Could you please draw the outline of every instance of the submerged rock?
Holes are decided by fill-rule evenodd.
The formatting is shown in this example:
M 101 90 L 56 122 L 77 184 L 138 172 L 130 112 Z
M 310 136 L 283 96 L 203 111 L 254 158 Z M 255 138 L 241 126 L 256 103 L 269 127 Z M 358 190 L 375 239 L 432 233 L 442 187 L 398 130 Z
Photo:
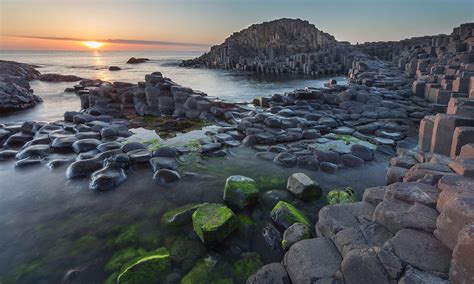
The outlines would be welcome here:
M 125 268 L 121 274 L 117 278 L 117 283 L 160 283 L 160 280 L 164 278 L 166 272 L 170 267 L 170 253 L 164 248 L 160 248 L 156 254 L 150 256 L 144 257 L 136 261 L 132 264 Z
M 101 191 L 106 191 L 111 189 L 117 186 L 122 183 L 126 180 L 127 176 L 125 172 L 122 168 L 116 167 L 106 167 L 97 171 L 92 174 L 91 181 L 89 185 L 90 189 Z
M 271 263 L 262 267 L 254 274 L 249 277 L 246 284 L 290 284 L 289 276 L 284 266 L 280 263 Z
M 223 199 L 232 206 L 236 208 L 241 209 L 256 204 L 258 197 L 259 192 L 256 183 L 253 179 L 244 176 L 236 175 L 227 178 L 225 185 L 224 194 Z
M 168 211 L 162 215 L 161 219 L 161 223 L 167 226 L 174 227 L 181 226 L 192 222 L 192 217 L 193 213 L 203 204 L 188 204 Z
M 221 241 L 231 234 L 237 227 L 237 220 L 233 211 L 224 205 L 213 203 L 209 203 L 201 206 L 193 213 L 192 217 L 194 230 L 203 243 L 210 243 L 218 241 Z
M 180 174 L 176 171 L 169 169 L 159 169 L 158 172 L 157 170 L 153 176 L 153 179 L 160 183 L 164 184 L 174 182 L 180 180 L 181 178 Z
M 72 178 L 89 176 L 90 175 L 94 172 L 102 168 L 102 162 L 100 159 L 94 158 L 92 159 L 86 159 L 73 162 L 67 169 L 66 174 L 67 178 L 71 179 Z
M 48 155 L 50 150 L 50 149 L 49 145 L 34 145 L 32 146 L 26 147 L 16 154 L 16 158 L 19 159 L 23 159 L 31 156 L 44 157 Z

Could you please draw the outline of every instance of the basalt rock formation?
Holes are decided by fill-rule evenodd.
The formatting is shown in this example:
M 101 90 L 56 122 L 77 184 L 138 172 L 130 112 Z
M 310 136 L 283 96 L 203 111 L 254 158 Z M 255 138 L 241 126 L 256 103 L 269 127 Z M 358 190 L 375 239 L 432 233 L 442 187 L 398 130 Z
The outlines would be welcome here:
M 348 56 L 353 49 L 349 43 L 339 42 L 331 35 L 317 29 L 312 23 L 298 19 L 288 19 L 284 18 L 251 26 L 228 37 L 224 43 L 212 47 L 209 52 L 196 59 L 183 61 L 182 66 L 205 66 L 211 68 L 236 69 L 261 73 L 282 74 L 289 73 L 293 74 L 320 75 L 327 75 L 347 72 L 350 62 Z
M 40 72 L 35 69 L 36 66 L 9 61 L 0 60 L 0 114 L 12 111 L 20 110 L 32 107 L 43 100 L 38 96 L 33 94 L 33 90 L 31 89 L 28 81 L 36 79 L 40 76 Z

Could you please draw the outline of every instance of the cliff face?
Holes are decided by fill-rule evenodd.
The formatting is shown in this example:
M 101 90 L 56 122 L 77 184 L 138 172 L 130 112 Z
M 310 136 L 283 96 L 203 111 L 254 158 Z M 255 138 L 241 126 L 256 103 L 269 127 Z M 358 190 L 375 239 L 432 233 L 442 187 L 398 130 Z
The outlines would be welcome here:
M 299 19 L 281 19 L 253 25 L 228 37 L 222 44 L 212 47 L 210 51 L 198 58 L 182 62 L 186 66 L 206 66 L 211 68 L 238 69 L 263 73 L 300 73 L 311 75 L 333 74 L 347 71 L 347 64 L 346 55 L 351 48 L 350 44 L 337 42 L 333 36 L 319 30 L 314 25 Z

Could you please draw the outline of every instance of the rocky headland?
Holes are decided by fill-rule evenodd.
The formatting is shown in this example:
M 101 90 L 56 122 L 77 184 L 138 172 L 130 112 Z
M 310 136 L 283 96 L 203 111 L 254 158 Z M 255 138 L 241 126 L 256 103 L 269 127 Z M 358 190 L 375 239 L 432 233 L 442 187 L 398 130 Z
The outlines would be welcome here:
M 284 19 L 249 27 L 201 57 L 183 64 L 271 73 L 331 74 L 348 71 L 348 85 L 343 85 L 332 79 L 323 88 L 309 88 L 257 98 L 252 102 L 255 107 L 233 104 L 177 84 L 159 72 L 146 75 L 145 81 L 134 84 L 84 79 L 73 87 L 81 100 L 81 111 L 66 112 L 60 121 L 1 125 L 0 131 L 0 160 L 16 159 L 15 168 L 45 163 L 50 168 L 66 167 L 65 174 L 70 180 L 81 177 L 90 178 L 89 187 L 95 191 L 110 191 L 135 173 L 129 169 L 138 163 L 152 168 L 152 178 L 159 184 L 178 183 L 190 174 L 182 170 L 181 157 L 193 153 L 209 159 L 229 155 L 229 148 L 248 147 L 254 150 L 254 158 L 284 167 L 298 168 L 343 177 L 350 171 L 356 171 L 362 179 L 372 174 L 366 170 L 375 164 L 388 165 L 384 184 L 357 192 L 350 188 L 330 190 L 305 173 L 288 174 L 286 186 L 264 190 L 251 178 L 233 174 L 226 179 L 221 203 L 189 204 L 164 213 L 159 221 L 174 228 L 191 225 L 198 243 L 159 248 L 150 255 L 129 258 L 110 275 L 113 282 L 213 283 L 217 279 L 240 283 L 407 283 L 469 283 L 474 281 L 474 264 L 471 257 L 474 249 L 474 24 L 463 24 L 450 34 L 409 39 L 398 42 L 370 43 L 355 46 L 338 42 L 305 21 Z M 158 117 L 180 121 L 210 121 L 217 129 L 205 132 L 205 136 L 186 148 L 127 141 L 131 127 L 144 126 Z M 232 248 L 239 252 L 240 259 L 234 263 L 232 277 L 222 272 L 225 262 L 215 250 L 243 232 L 263 235 L 265 249 L 274 252 L 280 259 L 264 265 L 258 255 L 247 252 L 233 241 Z M 261 228 L 253 225 L 254 212 L 265 215 L 269 223 Z M 48 159 L 51 153 L 76 153 L 73 159 Z M 326 198 L 317 216 L 312 202 Z M 176 247 L 180 248 L 189 264 L 176 254 Z M 255 210 L 262 203 L 268 210 Z M 180 266 L 180 270 L 171 270 L 171 264 Z

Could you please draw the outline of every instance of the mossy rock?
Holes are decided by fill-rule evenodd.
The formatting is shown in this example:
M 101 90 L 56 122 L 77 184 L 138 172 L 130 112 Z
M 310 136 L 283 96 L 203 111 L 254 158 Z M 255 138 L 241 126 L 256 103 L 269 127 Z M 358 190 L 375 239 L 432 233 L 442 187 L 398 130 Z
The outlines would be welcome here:
M 246 207 L 254 205 L 257 203 L 258 197 L 259 192 L 255 180 L 244 176 L 234 175 L 227 178 L 225 185 L 224 194 L 224 200 L 230 205 L 238 209 L 242 209 Z
M 198 261 L 194 267 L 181 279 L 181 284 L 197 284 L 201 283 L 212 284 L 233 284 L 234 282 L 232 278 L 228 278 L 228 274 L 225 268 L 225 265 L 219 264 L 217 260 L 211 257 L 207 257 Z
M 194 230 L 203 243 L 210 243 L 220 241 L 224 239 L 232 233 L 237 227 L 237 221 L 235 215 L 232 210 L 225 206 L 225 205 L 213 203 L 209 203 L 201 206 L 193 213 L 192 217 Z
M 166 249 L 162 248 L 157 252 L 153 255 L 141 258 L 126 268 L 117 278 L 117 283 L 121 284 L 126 283 L 130 284 L 133 283 L 159 283 L 161 279 L 165 276 L 166 272 L 170 267 L 170 254 Z
M 123 228 L 122 228 L 118 234 L 118 235 L 112 237 L 108 239 L 107 244 L 109 246 L 115 247 L 118 248 L 122 248 L 134 245 L 137 245 L 139 242 L 138 228 L 138 224 L 132 224 L 128 226 Z
M 283 239 L 281 243 L 282 244 L 282 248 L 285 250 L 289 249 L 293 244 L 297 242 L 305 239 L 309 239 L 311 237 L 311 233 L 310 229 L 307 225 L 300 223 L 296 223 L 292 225 L 287 229 L 286 229 L 283 235 Z
M 195 261 L 205 254 L 206 250 L 205 246 L 197 239 L 190 239 L 185 236 L 179 236 L 173 243 L 171 247 L 170 254 L 172 263 L 181 266 L 182 269 L 186 271 L 190 269 L 194 265 Z
M 311 222 L 301 211 L 291 204 L 284 201 L 279 201 L 271 211 L 271 217 L 274 222 L 285 229 L 286 229 L 295 223 L 299 222 L 311 227 Z
M 233 265 L 233 276 L 237 283 L 245 283 L 248 278 L 260 268 L 263 264 L 258 253 L 253 252 L 251 253 L 243 253 L 242 258 L 236 261 Z
M 188 204 L 168 211 L 162 215 L 161 219 L 161 223 L 169 227 L 176 227 L 191 223 L 193 214 L 196 210 L 201 204 Z
M 250 237 L 254 230 L 255 226 L 255 224 L 253 220 L 248 216 L 244 214 L 237 214 L 236 216 L 238 223 L 238 231 L 240 235 L 246 239 Z
M 349 203 L 356 202 L 357 200 L 355 193 L 351 187 L 347 187 L 347 188 L 343 190 L 339 190 L 339 189 L 332 190 L 327 194 L 327 198 L 328 204 L 332 205 L 340 203 Z
M 109 260 L 106 265 L 104 270 L 107 272 L 121 271 L 124 266 L 124 265 L 133 260 L 140 257 L 144 256 L 146 253 L 146 251 L 142 249 L 130 248 L 126 248 L 124 249 L 116 252 Z

